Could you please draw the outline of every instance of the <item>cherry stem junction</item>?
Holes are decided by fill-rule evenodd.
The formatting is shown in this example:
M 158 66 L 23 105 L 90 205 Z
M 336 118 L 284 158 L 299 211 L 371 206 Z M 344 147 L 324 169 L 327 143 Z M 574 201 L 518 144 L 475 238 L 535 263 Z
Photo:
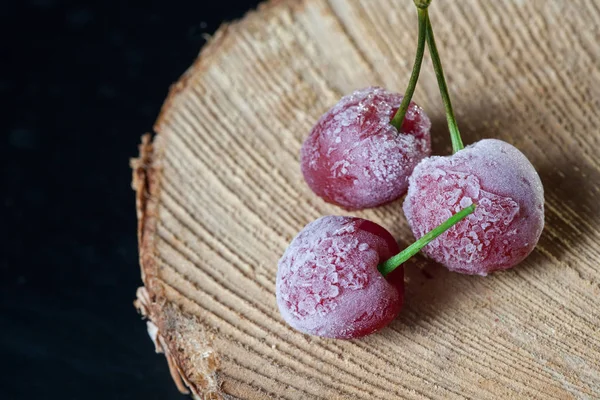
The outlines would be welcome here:
M 477 205 L 473 204 L 458 212 L 441 224 L 426 234 L 404 250 L 379 265 L 378 268 L 379 272 L 385 277 L 394 270 L 420 251 L 424 247 L 443 233 L 472 213 L 473 213 Z
M 421 8 L 417 4 L 418 20 L 418 40 L 416 56 L 412 71 L 407 88 L 400 106 L 390 123 L 400 132 L 406 113 L 408 109 L 416 87 L 420 72 L 425 48 L 428 16 L 427 6 Z
M 427 41 L 434 69 L 441 95 L 444 105 L 448 126 L 450 133 L 453 151 L 455 153 L 464 148 L 464 147 L 456 121 L 453 110 L 441 62 L 437 48 L 429 16 L 427 14 L 427 30 Z

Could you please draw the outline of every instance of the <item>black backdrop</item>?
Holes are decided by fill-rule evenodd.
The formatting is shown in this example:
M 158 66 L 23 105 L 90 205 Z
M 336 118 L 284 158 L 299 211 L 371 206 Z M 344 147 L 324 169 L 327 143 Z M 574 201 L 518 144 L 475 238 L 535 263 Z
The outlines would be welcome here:
M 135 226 L 134 195 L 130 187 L 129 157 L 136 156 L 140 135 L 150 130 L 171 83 L 189 66 L 204 43 L 204 33 L 213 33 L 222 21 L 238 18 L 259 2 L 250 0 L 145 1 L 139 2 L 112 0 L 94 1 L 12 0 L 0 7 L 0 69 L 2 189 L 1 194 L 0 360 L 4 365 L 0 378 L 0 399 L 181 399 L 170 378 L 164 356 L 155 354 L 143 323 L 131 305 L 140 282 Z

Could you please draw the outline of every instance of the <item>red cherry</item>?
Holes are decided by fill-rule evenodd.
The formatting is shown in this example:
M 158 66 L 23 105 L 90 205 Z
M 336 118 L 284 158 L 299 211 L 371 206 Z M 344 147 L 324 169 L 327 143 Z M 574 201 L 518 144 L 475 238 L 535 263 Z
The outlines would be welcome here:
M 473 203 L 479 204 L 475 212 L 423 248 L 425 254 L 453 271 L 469 274 L 486 275 L 491 272 L 510 268 L 522 261 L 533 249 L 539 240 L 544 224 L 544 192 L 540 178 L 529 160 L 517 149 L 506 142 L 494 139 L 485 139 L 471 145 L 450 156 L 426 158 L 416 167 L 409 181 L 409 189 L 403 206 L 405 214 L 415 237 L 419 238 L 455 212 Z
M 276 284 L 277 302 L 281 314 L 287 323 L 299 331 L 314 335 L 342 339 L 357 338 L 374 332 L 384 327 L 393 320 L 402 307 L 404 290 L 404 276 L 403 263 L 444 232 L 473 213 L 476 208 L 474 204 L 459 211 L 401 252 L 390 233 L 375 223 L 359 218 L 332 216 L 323 217 L 307 225 L 292 241 L 279 262 Z
M 392 201 L 405 194 L 408 186 L 408 178 L 419 161 L 431 154 L 430 128 L 432 123 L 422 109 L 411 101 L 399 132 L 390 122 L 402 102 L 403 96 L 377 87 L 369 87 L 344 97 L 332 108 L 321 117 L 302 146 L 301 155 L 301 167 L 305 180 L 312 190 L 326 201 L 351 210 L 378 206 Z
M 374 332 L 388 325 L 398 314 L 402 306 L 404 289 L 403 267 L 397 268 L 393 274 L 397 274 L 391 281 L 398 283 L 393 286 L 378 270 L 378 265 L 399 252 L 398 246 L 391 234 L 382 227 L 365 219 L 337 216 L 325 216 L 307 225 L 293 240 L 279 261 L 276 286 L 277 301 L 281 314 L 287 323 L 299 331 L 313 335 L 333 338 L 348 339 L 360 337 Z

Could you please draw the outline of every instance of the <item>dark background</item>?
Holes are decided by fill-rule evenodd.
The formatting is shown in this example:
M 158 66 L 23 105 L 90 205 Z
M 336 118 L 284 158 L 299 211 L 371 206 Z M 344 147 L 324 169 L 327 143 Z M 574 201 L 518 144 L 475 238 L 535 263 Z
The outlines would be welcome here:
M 239 18 L 259 2 L 251 0 L 239 1 L 155 1 L 135 2 L 114 0 L 99 1 L 17 0 L 4 3 L 0 9 L 0 74 L 2 187 L 1 192 L 0 337 L 0 361 L 4 364 L 0 378 L 0 399 L 183 399 L 172 383 L 164 356 L 155 354 L 143 321 L 132 306 L 136 288 L 141 284 L 137 254 L 134 194 L 130 187 L 129 158 L 136 156 L 140 136 L 151 129 L 169 87 L 191 63 L 204 43 L 204 34 L 213 33 L 222 21 Z

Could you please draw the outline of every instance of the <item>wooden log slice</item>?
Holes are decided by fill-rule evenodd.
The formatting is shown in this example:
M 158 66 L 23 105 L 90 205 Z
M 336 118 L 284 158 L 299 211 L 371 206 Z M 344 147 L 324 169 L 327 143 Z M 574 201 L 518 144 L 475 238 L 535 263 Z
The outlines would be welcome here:
M 416 44 L 416 13 L 410 0 L 286 0 L 269 2 L 240 21 L 220 28 L 181 80 L 173 86 L 156 124 L 154 138 L 144 137 L 139 158 L 133 161 L 143 287 L 138 290 L 137 308 L 147 317 L 148 329 L 158 351 L 164 352 L 179 390 L 207 399 L 397 399 L 509 399 L 600 399 L 600 157 L 600 7 L 596 1 L 570 0 L 434 1 L 430 11 L 459 122 L 466 144 L 489 136 L 506 140 L 525 152 L 539 172 L 546 189 L 546 227 L 535 251 L 515 269 L 483 278 L 452 273 L 420 256 L 407 265 L 406 305 L 398 319 L 381 332 L 356 341 L 327 340 L 301 335 L 286 325 L 278 313 L 274 292 L 277 262 L 290 240 L 305 224 L 325 214 L 350 214 L 317 198 L 304 183 L 299 166 L 300 145 L 319 116 L 344 94 L 374 84 L 402 93 L 407 83 Z M 450 153 L 447 129 L 431 63 L 427 57 L 414 100 L 432 117 L 435 154 Z M 394 234 L 402 247 L 413 241 L 399 202 L 352 214 L 381 223 Z

